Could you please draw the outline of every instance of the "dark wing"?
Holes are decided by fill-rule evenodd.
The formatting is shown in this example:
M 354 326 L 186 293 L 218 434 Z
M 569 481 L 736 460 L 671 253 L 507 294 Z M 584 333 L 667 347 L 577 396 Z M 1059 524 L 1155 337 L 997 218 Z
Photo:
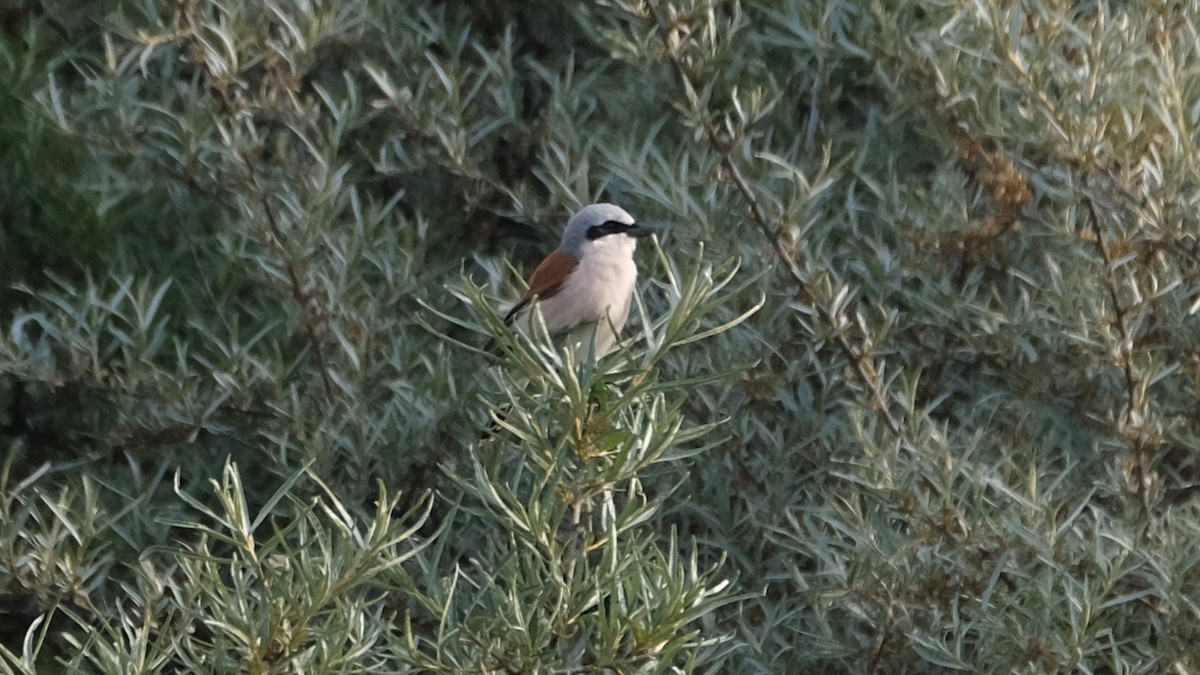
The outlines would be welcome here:
M 510 325 L 518 313 L 535 299 L 545 299 L 553 296 L 561 289 L 565 280 L 575 269 L 579 263 L 578 259 L 560 251 L 554 251 L 546 257 L 530 276 L 528 289 L 520 301 L 509 310 L 504 319 L 505 325 Z

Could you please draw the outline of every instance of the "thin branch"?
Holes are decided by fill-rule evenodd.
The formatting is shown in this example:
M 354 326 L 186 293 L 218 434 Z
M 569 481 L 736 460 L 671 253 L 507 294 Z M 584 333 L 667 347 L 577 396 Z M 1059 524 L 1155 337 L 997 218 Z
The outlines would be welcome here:
M 1088 215 L 1088 226 L 1092 232 L 1095 245 L 1104 264 L 1102 283 L 1113 307 L 1113 322 L 1116 326 L 1119 343 L 1114 355 L 1123 375 L 1126 399 L 1125 410 L 1117 424 L 1116 434 L 1129 444 L 1138 491 L 1144 512 L 1149 512 L 1151 493 L 1147 479 L 1151 476 L 1150 459 L 1152 444 L 1143 432 L 1143 427 L 1146 416 L 1144 395 L 1138 392 L 1143 383 L 1133 364 L 1133 336 L 1128 324 L 1128 308 L 1121 303 L 1114 277 L 1113 258 L 1105 241 L 1093 200 L 1089 194 L 1084 200 Z
M 315 322 L 311 314 L 309 298 L 301 283 L 294 259 L 284 245 L 285 238 L 277 220 L 269 205 L 268 197 L 264 194 L 259 197 L 267 219 L 272 237 L 284 260 L 293 299 L 300 307 L 305 336 L 314 352 L 321 375 L 325 393 L 331 399 L 335 393 L 321 344 L 316 334 L 314 326 Z
M 1138 381 L 1134 371 L 1131 357 L 1127 348 L 1132 346 L 1132 337 L 1127 324 L 1126 308 L 1120 303 L 1119 295 L 1112 277 L 1113 269 L 1113 261 L 1105 241 L 1093 200 L 1089 198 L 1084 201 L 1088 214 L 1089 227 L 1092 231 L 1095 245 L 1104 264 L 1105 271 L 1102 283 L 1113 307 L 1114 320 L 1119 336 L 1118 365 L 1122 370 L 1125 384 L 1127 399 L 1123 426 L 1132 425 L 1135 413 Z
M 690 106 L 700 119 L 702 135 L 711 148 L 721 155 L 722 163 L 750 208 L 754 222 L 770 245 L 777 259 L 783 263 L 794 280 L 804 289 L 809 285 L 807 279 L 793 257 L 784 246 L 778 221 L 769 216 L 756 191 L 744 174 L 732 155 L 732 143 L 721 142 L 713 128 L 706 111 L 702 109 L 693 81 L 672 40 L 669 26 L 660 13 L 656 2 L 648 2 L 648 8 L 663 44 L 666 58 L 671 64 Z M 814 307 L 823 321 L 835 329 L 835 342 L 847 358 L 853 363 L 858 376 L 870 390 L 876 407 L 892 433 L 902 438 L 905 434 L 903 425 L 892 412 L 883 383 L 870 355 L 852 343 L 845 331 L 830 312 L 814 303 Z

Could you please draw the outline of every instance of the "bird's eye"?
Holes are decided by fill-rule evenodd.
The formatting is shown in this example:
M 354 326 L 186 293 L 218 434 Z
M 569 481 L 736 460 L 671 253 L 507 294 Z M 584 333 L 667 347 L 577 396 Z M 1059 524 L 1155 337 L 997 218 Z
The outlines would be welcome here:
M 610 220 L 600 225 L 592 226 L 587 229 L 586 233 L 588 240 L 594 240 L 607 235 L 627 232 L 637 226 L 633 223 L 625 223 Z

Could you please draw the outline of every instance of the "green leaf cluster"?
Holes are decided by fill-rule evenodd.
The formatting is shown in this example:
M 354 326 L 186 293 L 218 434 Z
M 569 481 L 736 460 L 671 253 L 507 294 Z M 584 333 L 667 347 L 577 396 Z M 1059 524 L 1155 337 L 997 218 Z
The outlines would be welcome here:
M 73 0 L 0 5 L 0 672 L 1101 672 L 1191 672 L 1200 667 L 1200 436 L 1197 316 L 1200 311 L 1200 2 L 1085 0 L 619 0 L 522 3 Z M 573 210 L 593 201 L 617 202 L 658 233 L 638 251 L 640 285 L 621 349 L 599 360 L 577 357 L 544 335 L 514 335 L 499 318 Z

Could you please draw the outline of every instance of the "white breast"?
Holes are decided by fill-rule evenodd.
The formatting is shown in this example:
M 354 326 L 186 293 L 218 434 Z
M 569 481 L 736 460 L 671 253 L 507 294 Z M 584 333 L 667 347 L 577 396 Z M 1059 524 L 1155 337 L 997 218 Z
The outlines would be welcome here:
M 567 334 L 569 342 L 575 343 L 577 354 L 586 353 L 594 333 L 596 355 L 601 356 L 612 350 L 617 336 L 626 323 L 637 276 L 637 269 L 632 257 L 636 243 L 634 239 L 626 236 L 609 236 L 590 242 L 576 269 L 567 278 L 560 292 L 538 303 L 550 334 Z

